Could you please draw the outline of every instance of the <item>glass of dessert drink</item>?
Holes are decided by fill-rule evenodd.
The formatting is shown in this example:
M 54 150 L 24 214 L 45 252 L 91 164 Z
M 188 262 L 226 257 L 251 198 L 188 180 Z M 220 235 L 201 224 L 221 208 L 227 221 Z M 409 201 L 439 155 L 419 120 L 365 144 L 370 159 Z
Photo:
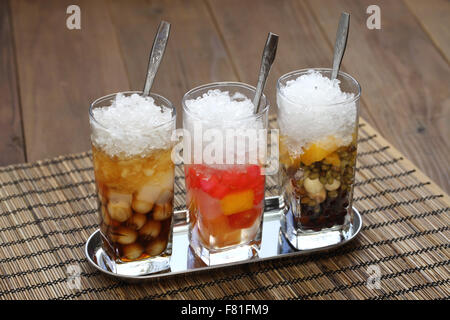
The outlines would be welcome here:
M 282 76 L 277 83 L 278 122 L 280 130 L 280 169 L 279 173 L 284 205 L 284 213 L 281 220 L 281 231 L 292 246 L 301 250 L 317 248 L 339 243 L 351 229 L 353 220 L 352 199 L 357 151 L 357 137 L 359 102 L 361 89 L 359 84 L 352 76 L 340 71 L 336 80 L 331 80 L 331 69 L 309 69 L 290 72 Z
M 189 139 L 184 136 L 184 153 L 187 196 L 187 205 L 189 212 L 189 238 L 191 250 L 208 265 L 232 262 L 256 257 L 260 248 L 264 205 L 265 178 L 263 167 L 266 154 L 268 110 L 270 106 L 263 94 L 260 104 L 260 112 L 254 114 L 251 98 L 255 95 L 255 88 L 244 83 L 230 82 L 220 82 L 205 85 L 195 88 L 186 93 L 182 100 L 183 110 L 183 129 L 188 133 Z M 186 157 L 186 149 L 191 151 Z M 212 145 L 216 150 L 211 151 Z
M 172 231 L 174 172 L 174 164 L 171 159 L 172 148 L 171 135 L 175 127 L 176 112 L 170 101 L 160 95 L 154 94 L 144 97 L 141 92 L 125 92 L 102 97 L 93 102 L 89 110 L 94 169 L 98 198 L 100 229 L 103 241 L 103 248 L 106 253 L 104 264 L 114 273 L 129 275 L 139 275 L 168 270 L 170 266 Z

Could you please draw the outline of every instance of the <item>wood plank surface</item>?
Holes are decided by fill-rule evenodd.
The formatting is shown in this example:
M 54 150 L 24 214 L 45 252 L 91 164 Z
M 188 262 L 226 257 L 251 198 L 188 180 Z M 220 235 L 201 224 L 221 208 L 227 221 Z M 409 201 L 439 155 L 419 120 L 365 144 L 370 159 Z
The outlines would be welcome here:
M 450 102 L 448 80 L 450 76 L 450 69 L 447 62 L 433 44 L 414 16 L 402 1 L 376 1 L 381 10 L 381 30 L 369 30 L 366 26 L 367 15 L 365 9 L 374 2 L 369 0 L 355 1 L 344 0 L 334 1 L 318 0 L 309 2 L 315 16 L 330 42 L 334 40 L 340 12 L 345 11 L 351 13 L 351 28 L 348 45 L 343 63 L 346 69 L 359 80 L 363 89 L 363 99 L 372 117 L 367 120 L 389 141 L 447 192 L 450 190 L 450 169 L 448 164 L 450 157 L 449 127 L 450 121 Z
M 90 146 L 89 135 L 88 109 L 91 102 L 95 99 L 106 94 L 129 89 L 129 83 L 109 15 L 104 1 L 76 1 L 81 9 L 81 30 L 69 30 L 66 26 L 66 8 L 74 1 L 32 1 L 16 0 L 11 2 L 13 17 L 13 25 L 17 54 L 17 58 L 27 157 L 28 162 L 62 154 L 88 150 Z
M 416 17 L 418 21 L 422 26 L 438 49 L 440 50 L 447 60 L 447 63 L 450 59 L 450 1 L 446 0 L 429 0 L 425 1 L 421 0 L 405 0 L 406 5 Z
M 167 49 L 154 83 L 152 91 L 167 97 L 177 108 L 179 125 L 181 118 L 181 99 L 188 90 L 196 86 L 215 81 L 238 80 L 223 44 L 203 0 L 185 1 L 146 1 L 140 0 L 126 1 L 115 0 L 109 2 L 110 11 L 128 72 L 132 88 L 136 90 L 142 90 L 145 78 L 149 54 L 157 27 L 161 20 L 166 20 L 171 23 L 171 31 Z
M 12 34 L 9 4 L 7 0 L 0 0 L 0 98 L 0 165 L 4 165 L 12 163 L 25 161 L 25 152 L 22 131 L 21 117 L 18 92 L 14 46 Z

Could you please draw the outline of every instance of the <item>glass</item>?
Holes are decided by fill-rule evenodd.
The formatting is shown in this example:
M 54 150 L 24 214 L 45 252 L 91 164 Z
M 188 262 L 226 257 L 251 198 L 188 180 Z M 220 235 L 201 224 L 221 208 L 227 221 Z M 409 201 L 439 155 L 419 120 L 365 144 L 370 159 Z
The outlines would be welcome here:
M 150 93 L 156 105 L 170 108 L 172 112 L 170 121 L 166 122 L 154 127 L 150 132 L 116 131 L 103 125 L 94 118 L 93 109 L 98 108 L 110 107 L 117 94 L 112 94 L 98 99 L 92 103 L 89 113 L 90 118 L 94 171 L 98 196 L 99 224 L 103 242 L 103 249 L 107 254 L 105 260 L 101 262 L 112 272 L 126 275 L 140 275 L 157 272 L 169 269 L 172 246 L 172 232 L 174 173 L 174 164 L 171 159 L 171 153 L 173 146 L 171 139 L 172 132 L 175 128 L 176 112 L 170 101 L 160 95 Z M 138 141 L 144 146 L 138 153 L 132 152 L 128 154 L 121 152 L 112 155 L 102 144 L 97 141 L 120 144 L 130 150 L 137 145 Z M 124 97 L 134 94 L 143 94 L 140 92 L 123 92 Z
M 352 200 L 357 151 L 357 136 L 360 89 L 359 83 L 347 73 L 339 72 L 337 78 L 340 82 L 341 91 L 351 94 L 342 102 L 323 105 L 302 105 L 288 97 L 282 90 L 288 82 L 315 70 L 325 77 L 330 78 L 332 69 L 307 69 L 291 72 L 282 76 L 277 83 L 278 122 L 280 130 L 280 166 L 279 177 L 284 205 L 284 214 L 281 219 L 281 231 L 295 249 L 306 250 L 336 244 L 346 239 L 351 230 L 353 221 Z M 339 132 L 338 139 L 333 133 Z
M 212 90 L 219 90 L 223 92 L 229 92 L 230 96 L 242 95 L 251 100 L 255 93 L 255 88 L 244 83 L 230 82 L 220 82 L 200 86 L 186 93 L 182 100 L 183 110 L 184 147 L 185 172 L 187 196 L 186 200 L 189 213 L 189 238 L 190 246 L 194 253 L 208 265 L 227 263 L 256 257 L 260 248 L 264 205 L 265 179 L 263 165 L 265 160 L 267 143 L 267 126 L 269 105 L 265 96 L 262 96 L 259 113 L 230 121 L 223 119 L 219 121 L 212 121 L 207 118 L 208 109 L 198 115 L 186 105 L 186 101 L 196 99 Z M 218 161 L 208 162 L 204 158 L 197 160 L 195 150 L 205 152 L 208 147 L 203 138 L 207 136 L 209 130 L 223 137 L 217 145 L 217 153 L 222 155 Z M 185 155 L 187 150 L 193 150 L 192 154 Z M 202 128 L 202 135 L 198 135 L 198 128 Z M 230 153 L 234 161 L 228 161 Z M 246 155 L 240 159 L 236 154 Z M 233 147 L 226 143 L 233 141 Z M 239 132 L 239 129 L 247 132 Z

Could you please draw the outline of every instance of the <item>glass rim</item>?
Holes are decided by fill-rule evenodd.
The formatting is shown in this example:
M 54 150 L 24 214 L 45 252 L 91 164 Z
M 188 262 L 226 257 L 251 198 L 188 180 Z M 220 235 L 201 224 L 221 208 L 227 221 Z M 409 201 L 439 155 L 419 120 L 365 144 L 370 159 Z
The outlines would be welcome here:
M 210 121 L 201 117 L 201 114 L 196 113 L 189 109 L 185 102 L 186 102 L 188 95 L 192 94 L 197 91 L 204 89 L 225 86 L 232 86 L 245 88 L 256 92 L 256 87 L 242 82 L 232 81 L 224 81 L 220 82 L 214 82 L 205 84 L 195 87 L 191 89 L 185 93 L 182 99 L 182 107 L 189 115 L 194 117 L 198 120 L 205 121 Z M 266 95 L 263 92 L 261 96 L 261 101 L 265 101 L 265 105 L 263 109 L 258 112 L 258 113 L 243 117 L 238 118 L 231 120 L 224 120 L 221 122 L 226 123 L 245 120 L 258 119 L 264 115 L 269 109 L 270 103 Z
M 93 112 L 94 106 L 100 102 L 104 101 L 108 99 L 112 98 L 118 94 L 129 94 L 127 95 L 137 94 L 142 95 L 144 91 L 119 91 L 121 92 L 112 93 L 101 97 L 96 99 L 90 104 L 89 111 L 89 116 L 92 121 L 97 125 L 101 127 L 106 130 L 110 130 L 113 129 L 101 123 L 94 117 Z M 170 120 L 166 121 L 151 128 L 150 131 L 157 130 L 173 122 L 176 118 L 176 109 L 170 100 L 161 95 L 151 92 L 149 94 L 150 97 L 155 97 L 160 99 L 166 104 L 163 106 L 170 108 L 173 114 Z
M 285 80 L 286 78 L 291 76 L 295 74 L 301 75 L 306 73 L 311 70 L 321 72 L 332 72 L 332 68 L 307 68 L 291 71 L 281 76 L 277 81 L 277 94 L 279 93 L 284 99 L 293 104 L 299 104 L 298 102 L 294 101 L 281 92 L 281 81 Z M 334 106 L 348 104 L 352 103 L 360 99 L 362 90 L 360 85 L 358 81 L 354 77 L 347 73 L 342 71 L 338 71 L 338 76 L 341 76 L 346 79 L 351 81 L 355 85 L 357 89 L 357 94 L 353 97 L 349 99 L 340 102 L 316 105 L 307 105 L 313 107 L 319 106 L 322 107 Z

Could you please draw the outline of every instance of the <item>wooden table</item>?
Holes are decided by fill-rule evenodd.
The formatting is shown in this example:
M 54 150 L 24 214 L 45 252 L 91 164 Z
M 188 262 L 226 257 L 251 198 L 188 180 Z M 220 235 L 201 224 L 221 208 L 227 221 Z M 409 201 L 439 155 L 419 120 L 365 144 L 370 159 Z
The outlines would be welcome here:
M 444 0 L 375 1 L 371 0 L 333 1 L 328 0 L 302 1 L 278 0 L 252 1 L 234 0 L 106 1 L 79 0 L 75 2 L 81 9 L 81 30 L 69 30 L 66 26 L 66 8 L 75 1 L 48 0 L 42 1 L 0 0 L 0 165 L 30 161 L 89 149 L 88 105 L 94 99 L 112 92 L 142 89 L 149 52 L 158 23 L 163 18 L 174 25 L 167 51 L 154 85 L 154 90 L 169 98 L 179 107 L 183 94 L 192 87 L 211 81 L 234 80 L 255 84 L 264 41 L 269 30 L 280 35 L 279 52 L 267 84 L 267 92 L 275 110 L 275 82 L 280 75 L 295 69 L 330 66 L 335 33 L 340 12 L 345 10 L 351 14 L 351 30 L 342 68 L 357 78 L 363 87 L 361 115 L 366 120 L 446 191 L 450 192 L 450 145 L 448 141 L 450 124 L 449 69 L 450 45 L 450 3 Z M 375 3 L 381 8 L 381 30 L 368 30 L 366 7 Z

